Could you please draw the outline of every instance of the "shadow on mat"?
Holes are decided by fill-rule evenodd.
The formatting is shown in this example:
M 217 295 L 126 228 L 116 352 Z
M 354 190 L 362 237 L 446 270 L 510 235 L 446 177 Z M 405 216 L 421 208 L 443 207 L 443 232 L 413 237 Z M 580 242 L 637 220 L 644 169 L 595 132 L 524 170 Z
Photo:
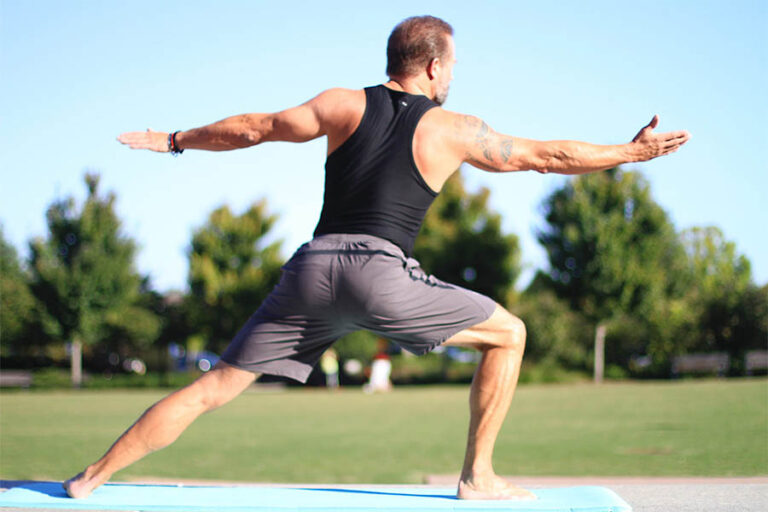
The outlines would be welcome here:
M 0 488 L 10 489 L 13 488 L 21 488 L 47 495 L 47 496 L 55 498 L 69 498 L 60 482 L 14 481 L 15 480 L 0 480 Z
M 450 500 L 458 500 L 455 496 L 424 494 L 418 494 L 398 492 L 375 491 L 369 490 L 346 489 L 330 488 L 296 488 L 297 490 L 330 492 L 363 494 L 372 495 L 400 496 L 413 497 L 434 498 Z

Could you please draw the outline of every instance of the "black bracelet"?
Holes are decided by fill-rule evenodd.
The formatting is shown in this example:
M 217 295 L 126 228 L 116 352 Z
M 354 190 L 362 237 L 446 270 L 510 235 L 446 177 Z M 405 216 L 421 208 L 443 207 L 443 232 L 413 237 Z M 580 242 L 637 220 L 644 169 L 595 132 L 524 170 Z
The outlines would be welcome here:
M 184 149 L 179 149 L 176 140 L 176 135 L 181 132 L 178 131 L 168 134 L 168 138 L 167 142 L 168 150 L 171 153 L 175 156 L 179 155 L 179 154 L 183 153 Z

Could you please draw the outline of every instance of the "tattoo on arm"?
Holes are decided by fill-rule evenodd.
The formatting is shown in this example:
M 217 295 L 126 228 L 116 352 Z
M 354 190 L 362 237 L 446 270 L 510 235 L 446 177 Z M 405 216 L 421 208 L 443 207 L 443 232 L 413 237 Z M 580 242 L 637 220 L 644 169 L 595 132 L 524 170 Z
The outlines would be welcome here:
M 465 126 L 472 129 L 477 128 L 474 139 L 474 142 L 476 146 L 482 153 L 485 159 L 492 163 L 493 159 L 490 146 L 490 139 L 489 135 L 491 131 L 489 127 L 484 121 L 480 120 L 473 116 L 465 115 L 463 118 L 463 122 Z M 473 151 L 468 151 L 467 158 L 471 159 Z
M 490 162 L 494 161 L 489 146 L 489 127 L 483 120 L 480 127 L 476 135 L 476 141 L 482 151 L 484 157 Z
M 508 163 L 511 157 L 512 152 L 513 148 L 513 140 L 510 136 L 509 138 L 505 138 L 500 141 L 500 154 L 504 162 Z
M 470 133 L 474 133 L 473 147 L 467 150 L 465 157 L 467 161 L 472 162 L 473 161 L 484 166 L 494 166 L 500 163 L 509 163 L 512 157 L 513 147 L 513 138 L 497 134 L 483 121 L 474 116 L 464 115 L 457 122 L 455 126 L 457 132 Z M 482 154 L 482 159 L 478 158 L 478 152 Z

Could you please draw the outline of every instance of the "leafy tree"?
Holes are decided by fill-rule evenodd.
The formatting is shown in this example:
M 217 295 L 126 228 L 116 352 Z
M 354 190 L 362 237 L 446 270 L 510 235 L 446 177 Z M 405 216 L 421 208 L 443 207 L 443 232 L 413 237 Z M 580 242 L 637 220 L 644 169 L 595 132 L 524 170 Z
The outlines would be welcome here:
M 168 321 L 164 311 L 156 307 L 155 299 L 158 294 L 150 288 L 149 278 L 143 278 L 140 282 L 138 293 L 129 305 L 120 309 L 119 316 L 114 312 L 108 315 L 103 335 L 100 343 L 94 347 L 93 354 L 101 357 L 101 361 L 91 361 L 94 365 L 99 363 L 103 366 L 109 359 L 110 354 L 118 354 L 121 358 L 136 357 L 146 360 L 150 357 L 151 349 L 157 345 Z
M 512 311 L 525 321 L 527 333 L 525 360 L 539 363 L 546 367 L 559 367 L 571 369 L 585 369 L 588 364 L 587 358 L 592 342 L 592 331 L 588 321 L 581 315 L 571 309 L 568 303 L 557 297 L 555 293 L 548 289 L 539 289 L 534 285 L 528 288 L 514 306 Z
M 47 210 L 48 237 L 35 239 L 30 243 L 31 251 L 32 291 L 44 307 L 42 322 L 51 338 L 72 342 L 72 361 L 73 383 L 80 386 L 81 350 L 84 345 L 91 346 L 111 336 L 150 343 L 159 329 L 159 320 L 153 315 L 136 304 L 140 294 L 141 279 L 134 268 L 135 245 L 129 238 L 121 234 L 119 220 L 114 211 L 115 195 L 110 193 L 105 198 L 98 194 L 99 175 L 87 174 L 85 180 L 89 194 L 81 209 L 77 208 L 73 198 L 57 200 Z
M 507 303 L 513 291 L 513 285 L 520 272 L 520 254 L 517 235 L 503 234 L 501 230 L 501 215 L 489 209 L 488 202 L 490 191 L 484 187 L 476 193 L 469 193 L 465 190 L 461 174 L 457 171 L 445 184 L 440 194 L 428 212 L 414 246 L 414 254 L 425 270 L 444 280 L 473 290 L 486 295 L 503 304 Z
M 5 356 L 9 349 L 14 352 L 28 352 L 35 339 L 30 339 L 30 330 L 35 318 L 36 302 L 29 288 L 29 277 L 20 264 L 15 248 L 6 239 L 0 226 L 0 336 L 2 351 Z
M 254 204 L 241 215 L 234 215 L 227 205 L 222 206 L 211 213 L 206 224 L 194 232 L 189 253 L 190 267 L 188 278 L 191 292 L 188 301 L 189 320 L 192 328 L 207 340 L 208 348 L 219 352 L 225 348 L 237 331 L 256 310 L 267 295 L 278 282 L 283 261 L 280 255 L 280 241 L 265 245 L 264 238 L 277 220 L 277 216 L 268 213 L 266 200 Z
M 691 349 L 699 351 L 728 351 L 736 363 L 741 360 L 745 351 L 751 349 L 765 348 L 768 337 L 768 316 L 765 291 L 758 288 L 752 283 L 750 263 L 745 256 L 737 254 L 735 244 L 726 240 L 721 230 L 715 227 L 696 227 L 683 232 L 680 236 L 687 254 L 694 285 L 690 288 L 689 298 L 696 311 L 696 321 L 689 332 L 688 343 Z
M 171 291 L 163 294 L 153 291 L 149 291 L 144 298 L 148 308 L 162 319 L 162 324 L 160 332 L 154 345 L 160 354 L 160 370 L 164 372 L 169 369 L 167 347 L 172 343 L 182 344 L 195 333 L 191 326 L 188 311 L 187 297 L 179 291 Z
M 680 237 L 688 257 L 696 288 L 701 296 L 707 300 L 718 298 L 732 305 L 736 302 L 738 296 L 744 293 L 751 283 L 751 266 L 749 261 L 745 256 L 737 254 L 735 244 L 726 240 L 721 230 L 716 227 L 696 227 L 682 232 Z
M 596 326 L 614 324 L 614 329 L 609 329 L 608 342 L 615 344 L 623 342 L 610 336 L 610 332 L 617 332 L 616 326 L 630 317 L 646 328 L 645 347 L 632 343 L 624 351 L 619 344 L 610 353 L 617 358 L 614 362 L 625 365 L 632 352 L 640 351 L 652 354 L 658 363 L 663 363 L 676 349 L 675 336 L 689 315 L 682 297 L 688 284 L 685 256 L 672 225 L 663 209 L 652 199 L 649 185 L 639 172 L 622 172 L 617 168 L 601 173 L 579 176 L 553 192 L 543 203 L 547 227 L 537 235 L 549 255 L 550 270 L 545 280 L 558 295 L 568 301 L 573 309 L 581 313 Z

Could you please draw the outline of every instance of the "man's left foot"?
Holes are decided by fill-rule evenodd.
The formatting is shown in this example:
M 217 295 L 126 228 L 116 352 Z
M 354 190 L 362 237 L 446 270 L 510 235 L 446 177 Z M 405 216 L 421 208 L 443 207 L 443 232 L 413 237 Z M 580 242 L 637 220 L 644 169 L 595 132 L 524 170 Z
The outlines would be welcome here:
M 87 477 L 88 470 L 86 470 L 66 481 L 62 485 L 69 496 L 76 499 L 89 497 L 88 496 L 98 487 L 105 482 L 104 481 L 100 481 L 92 477 L 90 478 Z
M 488 477 L 474 478 L 462 478 L 458 484 L 457 499 L 476 500 L 533 500 L 537 499 L 536 495 L 527 490 L 512 484 L 500 477 L 493 475 Z

